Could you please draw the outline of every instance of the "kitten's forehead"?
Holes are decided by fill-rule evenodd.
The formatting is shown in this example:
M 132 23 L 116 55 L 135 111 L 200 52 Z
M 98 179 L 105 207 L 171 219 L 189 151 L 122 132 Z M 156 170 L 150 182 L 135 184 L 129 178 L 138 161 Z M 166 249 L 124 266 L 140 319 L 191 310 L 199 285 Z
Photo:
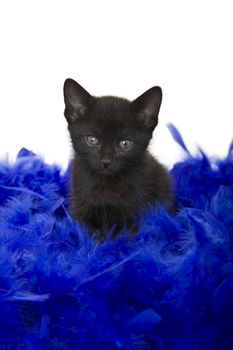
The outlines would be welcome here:
M 107 126 L 109 125 L 112 129 L 115 126 L 120 127 L 124 127 L 132 122 L 132 117 L 130 111 L 130 103 L 128 100 L 121 98 L 109 96 L 103 96 L 105 97 L 96 98 L 96 102 L 94 106 L 92 111 L 94 120 L 100 125 Z

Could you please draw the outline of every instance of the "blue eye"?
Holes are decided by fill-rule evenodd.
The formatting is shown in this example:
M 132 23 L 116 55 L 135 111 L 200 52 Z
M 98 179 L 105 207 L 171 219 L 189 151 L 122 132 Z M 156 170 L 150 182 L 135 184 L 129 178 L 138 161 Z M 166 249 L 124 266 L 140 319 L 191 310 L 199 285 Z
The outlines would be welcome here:
M 97 138 L 93 136 L 89 135 L 88 135 L 84 137 L 86 138 L 85 139 L 88 145 L 93 146 L 95 146 L 99 144 L 99 142 Z
M 129 150 L 132 146 L 132 141 L 130 140 L 121 140 L 119 143 L 119 147 L 123 150 Z

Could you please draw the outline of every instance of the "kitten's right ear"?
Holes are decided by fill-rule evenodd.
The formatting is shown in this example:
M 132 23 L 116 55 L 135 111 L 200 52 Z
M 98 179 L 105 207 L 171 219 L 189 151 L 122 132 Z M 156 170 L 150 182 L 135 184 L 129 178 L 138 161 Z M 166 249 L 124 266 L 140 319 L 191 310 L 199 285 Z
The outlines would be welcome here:
M 94 98 L 80 85 L 75 81 L 74 80 L 69 78 L 65 80 L 63 89 L 64 93 L 65 111 L 64 113 L 68 123 L 70 123 L 74 122 L 80 117 L 84 115 L 94 102 Z

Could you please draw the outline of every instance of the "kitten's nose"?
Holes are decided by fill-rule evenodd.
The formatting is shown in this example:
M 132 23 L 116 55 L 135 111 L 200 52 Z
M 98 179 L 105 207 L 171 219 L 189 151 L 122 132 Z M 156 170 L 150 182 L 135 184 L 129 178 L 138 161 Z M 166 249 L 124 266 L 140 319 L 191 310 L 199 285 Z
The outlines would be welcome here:
M 110 163 L 111 165 L 111 160 L 109 159 L 104 159 L 103 158 L 102 163 L 105 168 L 109 167 Z

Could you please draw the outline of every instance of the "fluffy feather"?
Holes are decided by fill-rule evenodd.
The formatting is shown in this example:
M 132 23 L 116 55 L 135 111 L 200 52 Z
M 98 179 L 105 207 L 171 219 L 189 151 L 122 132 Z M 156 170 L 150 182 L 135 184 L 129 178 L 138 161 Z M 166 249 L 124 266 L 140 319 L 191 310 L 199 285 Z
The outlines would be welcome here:
M 176 164 L 170 172 L 176 184 L 176 194 L 179 211 L 173 218 L 163 209 L 150 208 L 140 216 L 141 231 L 133 238 L 124 232 L 114 240 L 109 239 L 101 243 L 88 236 L 78 224 L 72 220 L 67 210 L 69 168 L 64 174 L 59 167 L 48 165 L 36 155 L 24 149 L 20 151 L 14 165 L 2 160 L 0 167 L 0 349 L 37 350 L 51 349 L 74 350 L 116 350 L 157 349 L 162 350 L 201 349 L 229 350 L 233 348 L 233 198 L 233 148 L 232 144 L 226 158 L 211 160 L 202 152 L 196 157 L 192 157 L 175 127 L 170 127 L 175 138 L 186 151 L 186 159 Z

